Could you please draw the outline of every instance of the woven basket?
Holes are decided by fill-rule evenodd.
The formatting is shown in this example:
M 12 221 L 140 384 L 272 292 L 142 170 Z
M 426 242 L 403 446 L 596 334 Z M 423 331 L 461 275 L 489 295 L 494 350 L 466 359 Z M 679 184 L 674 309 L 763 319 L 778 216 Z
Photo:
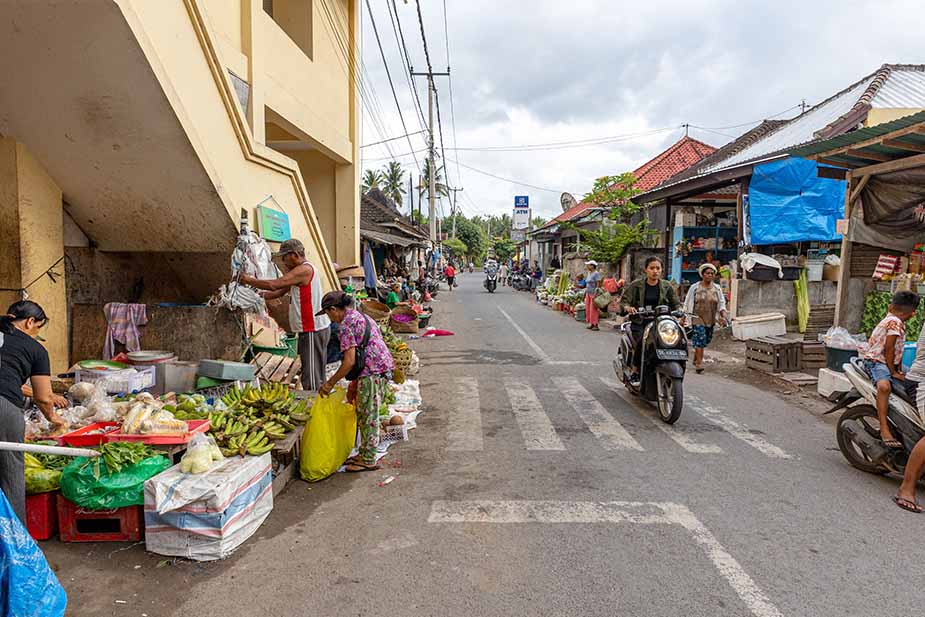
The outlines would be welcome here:
M 392 354 L 394 364 L 396 369 L 399 369 L 406 373 L 411 364 L 413 356 L 413 350 L 406 348 L 405 349 L 397 351 Z
M 361 312 L 369 316 L 378 323 L 382 320 L 388 320 L 390 313 L 388 306 L 375 300 L 366 300 L 361 303 L 359 308 Z
M 403 306 L 397 306 L 391 313 L 390 326 L 393 331 L 397 333 L 417 333 L 419 330 L 417 313 L 409 307 Z M 395 319 L 395 315 L 406 315 L 413 318 L 408 322 L 402 322 Z

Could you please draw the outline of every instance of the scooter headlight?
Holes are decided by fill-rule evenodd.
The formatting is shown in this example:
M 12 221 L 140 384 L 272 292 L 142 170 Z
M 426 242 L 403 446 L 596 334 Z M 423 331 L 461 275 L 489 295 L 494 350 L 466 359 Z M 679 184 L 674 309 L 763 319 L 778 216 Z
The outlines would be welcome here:
M 680 338 L 681 331 L 678 325 L 673 321 L 666 319 L 662 319 L 657 326 L 657 333 L 659 338 L 664 345 L 673 346 L 677 344 Z

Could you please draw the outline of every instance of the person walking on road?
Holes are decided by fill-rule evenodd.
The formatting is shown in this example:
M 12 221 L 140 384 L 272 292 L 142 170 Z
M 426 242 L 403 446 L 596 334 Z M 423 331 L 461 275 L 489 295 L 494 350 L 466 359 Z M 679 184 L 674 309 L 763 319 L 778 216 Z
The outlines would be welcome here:
M 55 410 L 50 375 L 51 371 L 48 352 L 36 339 L 41 328 L 48 323 L 48 319 L 42 307 L 32 301 L 24 300 L 12 304 L 0 318 L 0 441 L 21 443 L 25 440 L 24 399 L 22 387 L 28 379 L 31 383 L 33 401 L 58 433 L 66 426 L 65 422 Z M 0 488 L 23 524 L 26 523 L 25 503 L 24 456 L 22 452 L 0 451 Z
M 506 286 L 509 273 L 509 269 L 506 262 L 502 262 L 499 268 L 499 276 L 502 286 Z
M 686 296 L 684 304 L 684 312 L 694 316 L 693 320 L 691 341 L 694 348 L 694 364 L 695 370 L 698 374 L 703 372 L 703 362 L 704 350 L 711 342 L 716 324 L 725 325 L 727 315 L 725 297 L 722 288 L 714 282 L 717 272 L 716 267 L 709 263 L 704 263 L 698 269 L 702 281 L 691 286 Z
M 600 273 L 597 269 L 598 263 L 593 260 L 586 261 L 586 266 L 589 272 L 585 279 L 585 309 L 586 319 L 588 324 L 587 329 L 594 331 L 599 331 L 599 311 L 594 302 L 601 279 Z
M 330 338 L 330 321 L 326 315 L 319 313 L 322 291 L 320 280 L 315 267 L 306 260 L 304 245 L 297 238 L 284 241 L 275 256 L 279 256 L 288 270 L 281 278 L 266 280 L 261 280 L 249 275 L 241 275 L 241 283 L 268 292 L 261 295 L 266 299 L 276 299 L 290 292 L 290 308 L 289 313 L 290 329 L 299 335 L 298 348 L 302 366 L 301 383 L 303 389 L 315 392 L 324 383 L 328 342 Z
M 319 392 L 321 396 L 329 395 L 337 383 L 351 372 L 358 360 L 362 358 L 363 368 L 358 377 L 351 382 L 348 397 L 355 405 L 360 441 L 358 455 L 346 461 L 346 472 L 361 472 L 379 469 L 376 460 L 379 443 L 379 414 L 388 391 L 391 374 L 394 369 L 394 362 L 377 324 L 368 317 L 352 308 L 353 299 L 343 291 L 332 291 L 324 295 L 319 312 L 340 326 L 339 331 L 340 348 L 344 355 L 341 365 L 337 372 L 320 387 Z
M 452 263 L 449 263 L 445 269 L 445 275 L 447 279 L 448 286 L 450 291 L 453 291 L 455 284 L 456 271 Z

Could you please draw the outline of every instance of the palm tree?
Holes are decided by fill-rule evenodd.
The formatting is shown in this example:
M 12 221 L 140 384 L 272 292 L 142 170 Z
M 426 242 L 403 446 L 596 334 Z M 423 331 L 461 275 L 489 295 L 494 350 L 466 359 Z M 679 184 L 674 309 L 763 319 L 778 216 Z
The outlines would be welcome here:
M 362 191 L 365 193 L 373 189 L 378 189 L 380 185 L 384 180 L 382 172 L 378 170 L 369 170 L 369 169 L 364 172 L 362 179 Z
M 419 196 L 419 201 L 425 195 L 429 196 L 429 185 L 430 163 L 430 159 L 425 159 L 422 171 L 421 182 L 418 188 Z M 442 178 L 443 166 L 437 166 L 435 170 L 435 198 L 438 199 L 442 196 L 449 197 L 449 189 L 447 185 L 442 182 Z
M 404 177 L 405 173 L 400 164 L 395 161 L 390 161 L 382 173 L 383 191 L 389 197 L 400 207 L 403 202 L 403 195 L 406 191 L 404 184 Z

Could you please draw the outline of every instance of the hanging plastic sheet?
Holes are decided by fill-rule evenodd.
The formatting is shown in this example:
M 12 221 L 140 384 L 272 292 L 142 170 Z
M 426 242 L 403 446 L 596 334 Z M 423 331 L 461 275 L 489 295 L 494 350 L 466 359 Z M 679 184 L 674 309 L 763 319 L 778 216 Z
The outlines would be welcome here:
M 851 241 L 903 251 L 907 251 L 920 242 L 925 234 L 925 168 L 915 168 L 870 177 L 852 214 L 848 234 Z
M 817 177 L 817 162 L 795 157 L 785 159 L 755 166 L 749 185 L 749 209 L 751 244 L 760 245 L 815 241 L 837 241 L 842 238 L 835 230 L 837 220 L 843 217 L 846 181 Z

